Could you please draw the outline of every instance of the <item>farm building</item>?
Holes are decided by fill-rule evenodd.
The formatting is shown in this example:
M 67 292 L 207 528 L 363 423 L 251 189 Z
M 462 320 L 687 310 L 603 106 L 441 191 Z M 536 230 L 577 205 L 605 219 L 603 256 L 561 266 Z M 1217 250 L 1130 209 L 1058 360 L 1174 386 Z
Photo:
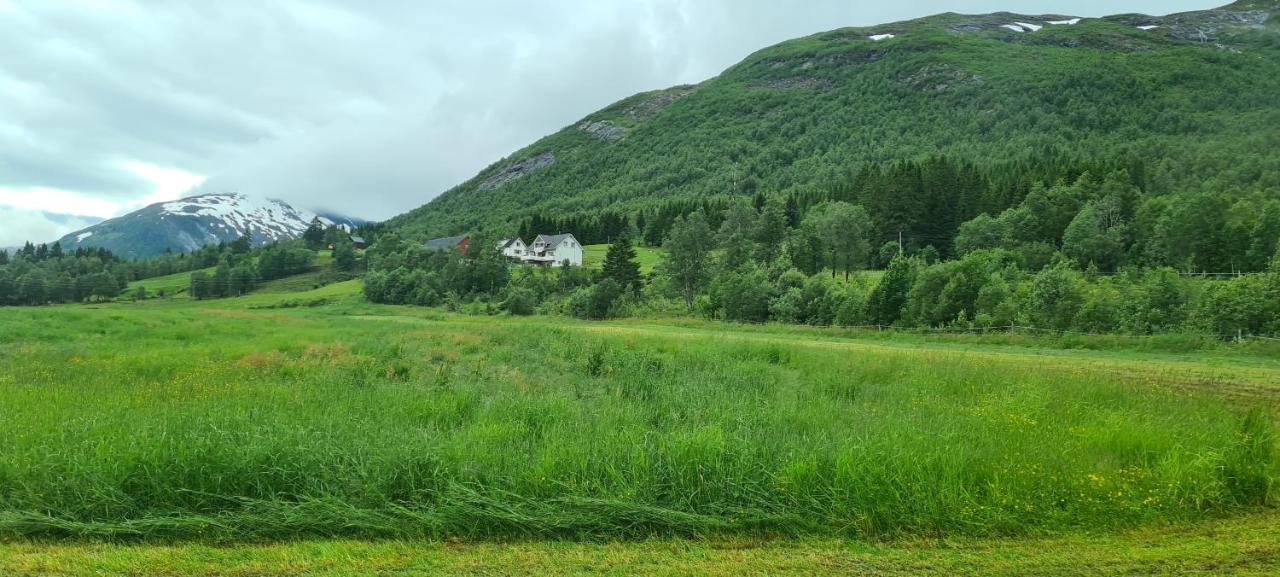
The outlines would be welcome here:
M 362 250 L 366 249 L 366 240 L 359 236 L 350 236 L 350 239 L 353 244 L 355 249 Z
M 469 246 L 470 239 L 468 234 L 467 235 L 439 238 L 426 241 L 423 246 L 427 250 L 433 251 L 456 250 L 460 253 L 466 253 Z

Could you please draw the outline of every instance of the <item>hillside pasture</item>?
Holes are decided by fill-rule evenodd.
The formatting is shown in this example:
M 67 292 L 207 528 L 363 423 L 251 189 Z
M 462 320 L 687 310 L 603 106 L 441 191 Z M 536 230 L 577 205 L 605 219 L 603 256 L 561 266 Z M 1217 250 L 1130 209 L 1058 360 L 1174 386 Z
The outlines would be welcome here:
M 640 266 L 641 274 L 647 274 L 653 271 L 664 255 L 662 249 L 653 247 L 635 246 L 636 261 Z M 610 245 L 606 244 L 583 245 L 583 266 L 592 269 L 601 269 Z

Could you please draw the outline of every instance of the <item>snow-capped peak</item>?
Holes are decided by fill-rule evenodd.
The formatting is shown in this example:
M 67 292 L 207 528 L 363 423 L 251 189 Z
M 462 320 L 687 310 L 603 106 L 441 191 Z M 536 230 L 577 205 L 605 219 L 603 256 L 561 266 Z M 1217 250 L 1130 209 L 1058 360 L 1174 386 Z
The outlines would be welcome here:
M 160 206 L 161 216 L 206 217 L 213 219 L 212 225 L 237 235 L 261 236 L 271 240 L 285 240 L 296 238 L 302 234 L 317 215 L 309 211 L 295 208 L 281 201 L 255 198 L 239 193 L 212 193 L 164 203 Z M 321 219 L 328 225 L 327 219 Z

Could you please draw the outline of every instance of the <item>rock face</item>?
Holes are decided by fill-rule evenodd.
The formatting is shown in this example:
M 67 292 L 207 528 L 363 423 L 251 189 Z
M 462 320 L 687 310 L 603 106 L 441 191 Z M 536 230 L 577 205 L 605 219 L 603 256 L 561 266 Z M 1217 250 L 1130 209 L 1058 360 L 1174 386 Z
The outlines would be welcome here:
M 583 122 L 579 125 L 579 129 L 593 136 L 602 140 L 611 142 L 619 140 L 625 137 L 627 133 L 626 129 L 607 120 Z
M 969 85 L 981 85 L 984 81 L 983 76 L 970 74 L 962 70 L 944 64 L 930 64 L 911 74 L 900 77 L 899 82 L 904 85 L 925 92 L 941 92 Z
M 186 252 L 198 249 L 205 245 L 234 240 L 247 234 L 256 245 L 299 238 L 317 215 L 310 211 L 295 208 L 282 201 L 260 199 L 237 193 L 215 193 L 190 197 L 170 202 L 154 204 L 134 212 L 69 234 L 59 241 L 65 249 L 93 246 L 106 248 L 119 256 L 137 258 L 162 254 L 167 250 Z M 351 226 L 360 222 L 350 219 L 319 217 L 322 223 Z
M 479 190 L 494 190 L 510 182 L 523 177 L 538 170 L 552 165 L 556 159 L 555 152 L 546 152 L 533 157 L 527 158 L 509 165 L 483 182 L 479 186 Z
M 793 77 L 783 79 L 762 81 L 749 83 L 748 86 L 756 88 L 764 88 L 778 90 L 782 90 L 802 88 L 807 88 L 828 89 L 832 87 L 832 83 L 828 80 L 804 77 Z
M 691 94 L 697 89 L 693 86 L 683 86 L 665 91 L 646 99 L 627 108 L 623 113 L 633 118 L 646 118 L 655 114 L 675 102 Z

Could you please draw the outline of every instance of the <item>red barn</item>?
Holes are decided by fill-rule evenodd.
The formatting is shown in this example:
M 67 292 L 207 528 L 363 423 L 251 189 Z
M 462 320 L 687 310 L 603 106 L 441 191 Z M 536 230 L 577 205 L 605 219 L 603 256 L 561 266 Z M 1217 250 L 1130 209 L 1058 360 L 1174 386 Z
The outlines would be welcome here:
M 434 251 L 454 249 L 461 253 L 465 254 L 468 249 L 470 240 L 469 235 L 463 235 L 461 236 L 449 237 L 433 239 L 426 242 L 423 246 L 425 249 Z

